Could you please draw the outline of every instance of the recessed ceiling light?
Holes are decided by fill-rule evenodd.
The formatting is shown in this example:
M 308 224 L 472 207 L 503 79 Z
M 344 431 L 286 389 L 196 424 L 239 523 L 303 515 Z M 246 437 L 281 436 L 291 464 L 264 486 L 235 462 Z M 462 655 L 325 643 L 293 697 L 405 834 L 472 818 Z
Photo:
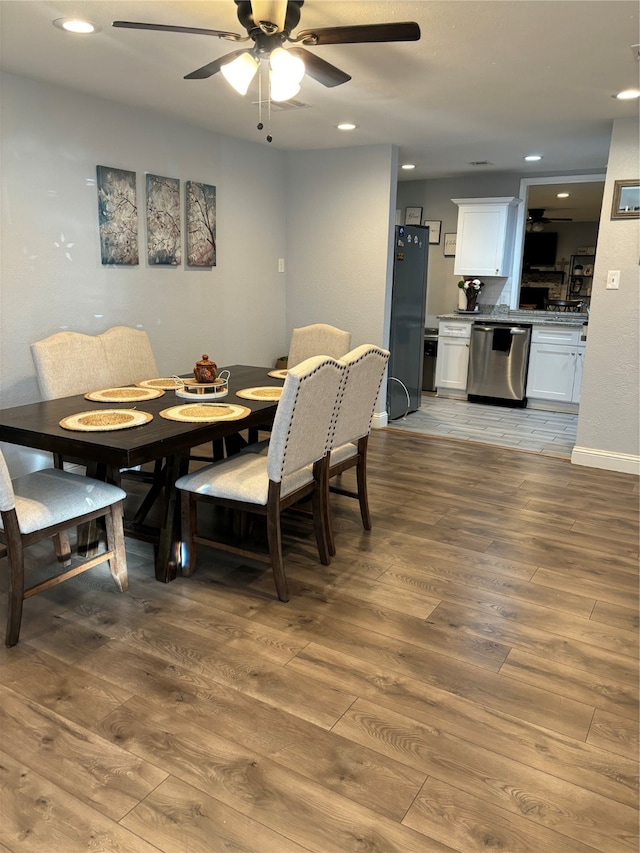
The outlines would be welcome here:
M 532 154 L 530 155 L 526 155 L 524 158 L 525 161 L 531 162 L 540 161 L 542 158 L 543 160 L 542 155 Z
M 556 197 L 559 198 L 568 198 L 570 194 L 567 192 L 559 192 Z
M 630 100 L 640 98 L 640 90 L 636 89 L 628 89 L 617 93 L 614 97 L 620 100 Z
M 341 123 L 337 125 L 337 129 L 344 131 L 349 131 L 353 130 L 357 128 L 357 125 L 352 123 L 344 122 L 346 123 Z
M 407 163 L 406 164 L 402 164 L 401 167 L 404 170 L 410 170 L 415 169 L 415 164 Z
M 76 18 L 58 18 L 53 21 L 54 26 L 69 32 L 84 34 L 88 34 L 96 32 L 100 30 L 99 26 L 87 20 Z

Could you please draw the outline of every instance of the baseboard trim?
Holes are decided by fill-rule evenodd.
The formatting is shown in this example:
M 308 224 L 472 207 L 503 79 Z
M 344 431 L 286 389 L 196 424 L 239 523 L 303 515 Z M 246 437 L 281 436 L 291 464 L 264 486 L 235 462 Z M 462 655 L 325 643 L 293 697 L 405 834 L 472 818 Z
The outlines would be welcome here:
M 388 418 L 388 413 L 385 411 L 383 412 L 374 413 L 372 424 L 372 429 L 381 429 L 387 426 L 389 421 Z
M 614 471 L 633 474 L 640 477 L 640 456 L 607 451 L 575 446 L 572 451 L 571 462 L 574 464 Z

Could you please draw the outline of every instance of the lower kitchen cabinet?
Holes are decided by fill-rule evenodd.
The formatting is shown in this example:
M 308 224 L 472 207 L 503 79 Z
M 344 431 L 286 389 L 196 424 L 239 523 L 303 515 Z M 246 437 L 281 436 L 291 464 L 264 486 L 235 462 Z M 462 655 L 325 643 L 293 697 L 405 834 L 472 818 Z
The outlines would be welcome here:
M 567 404 L 579 403 L 580 397 L 585 346 L 580 339 L 582 330 L 573 328 L 551 329 L 547 328 L 533 329 L 527 384 L 527 396 L 529 400 L 541 400 Z
M 468 372 L 471 323 L 459 323 L 454 321 L 445 323 L 441 322 L 439 326 L 438 351 L 436 366 L 436 386 L 438 391 L 447 390 L 466 395 L 467 378 Z

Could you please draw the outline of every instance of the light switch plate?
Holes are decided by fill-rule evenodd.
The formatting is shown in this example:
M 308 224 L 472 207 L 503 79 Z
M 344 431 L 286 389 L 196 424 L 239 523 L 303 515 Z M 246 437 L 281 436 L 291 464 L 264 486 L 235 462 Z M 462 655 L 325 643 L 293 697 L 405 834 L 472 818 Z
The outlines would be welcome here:
M 285 263 L 284 258 L 279 258 L 278 261 L 278 272 L 280 273 L 284 273 L 285 269 Z
M 619 289 L 620 281 L 620 270 L 609 270 L 607 274 L 606 289 Z

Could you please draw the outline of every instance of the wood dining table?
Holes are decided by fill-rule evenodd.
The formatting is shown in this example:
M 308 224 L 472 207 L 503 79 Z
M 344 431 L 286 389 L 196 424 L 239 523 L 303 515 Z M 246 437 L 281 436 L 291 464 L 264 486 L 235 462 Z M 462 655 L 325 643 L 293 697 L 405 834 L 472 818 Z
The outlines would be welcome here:
M 180 567 L 180 527 L 179 504 L 175 481 L 188 470 L 191 449 L 206 443 L 230 440 L 242 431 L 273 422 L 278 402 L 237 397 L 236 392 L 246 388 L 281 387 L 284 380 L 269 376 L 270 368 L 242 365 L 232 365 L 223 369 L 229 370 L 228 393 L 221 402 L 246 407 L 250 411 L 243 419 L 197 423 L 168 420 L 160 415 L 160 411 L 182 404 L 187 405 L 192 401 L 177 396 L 174 390 L 166 390 L 163 396 L 134 404 L 95 403 L 81 395 L 38 402 L 0 410 L 0 441 L 59 454 L 64 458 L 83 462 L 92 476 L 119 483 L 119 470 L 165 459 L 165 480 L 160 498 L 161 510 L 159 529 L 141 534 L 138 538 L 148 539 L 156 545 L 155 573 L 157 581 L 168 582 L 175 578 Z M 139 426 L 111 431 L 89 432 L 71 431 L 60 426 L 60 421 L 78 413 L 102 408 L 135 409 L 153 415 L 153 420 Z M 136 537 L 135 526 L 127 522 L 124 531 Z M 208 402 L 199 397 L 193 403 Z

